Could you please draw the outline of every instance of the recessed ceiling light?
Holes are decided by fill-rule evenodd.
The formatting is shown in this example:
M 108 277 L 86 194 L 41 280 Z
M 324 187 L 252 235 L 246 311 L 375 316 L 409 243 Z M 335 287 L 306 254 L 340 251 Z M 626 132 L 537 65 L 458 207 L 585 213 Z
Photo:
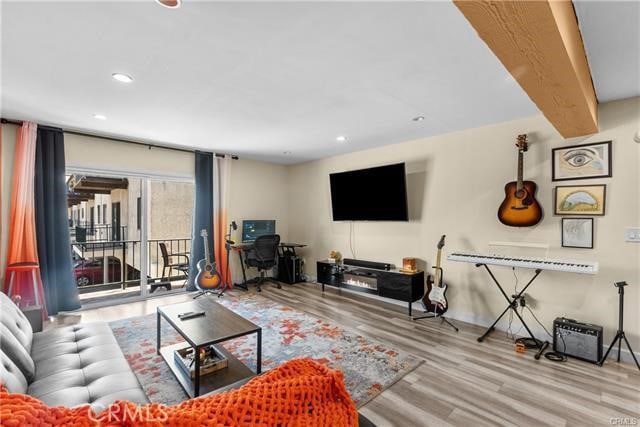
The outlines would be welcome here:
M 425 117 L 423 116 L 418 116 L 411 119 L 416 122 L 417 122 L 425 120 Z
M 181 6 L 181 0 L 156 0 L 156 2 L 165 7 L 173 9 L 178 8 Z
M 95 114 L 92 116 L 96 119 L 101 120 L 105 120 L 108 118 L 104 115 L 102 114 Z
M 122 73 L 113 73 L 112 76 L 113 79 L 123 83 L 131 83 L 133 80 L 133 78 L 129 75 Z
M 342 135 L 336 137 L 336 141 L 341 142 L 345 142 L 347 141 L 347 137 Z

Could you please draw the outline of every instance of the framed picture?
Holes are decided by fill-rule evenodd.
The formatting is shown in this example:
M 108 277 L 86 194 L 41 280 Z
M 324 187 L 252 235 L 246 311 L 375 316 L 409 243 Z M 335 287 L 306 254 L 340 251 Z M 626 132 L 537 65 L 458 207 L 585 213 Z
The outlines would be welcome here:
M 562 247 L 579 248 L 584 248 L 593 249 L 593 218 L 562 218 Z
M 599 178 L 608 177 L 612 177 L 612 141 L 561 147 L 552 149 L 552 181 L 573 180 Z
M 554 213 L 557 215 L 586 215 L 603 216 L 605 213 L 606 184 L 599 184 L 597 185 L 569 186 L 555 186 Z

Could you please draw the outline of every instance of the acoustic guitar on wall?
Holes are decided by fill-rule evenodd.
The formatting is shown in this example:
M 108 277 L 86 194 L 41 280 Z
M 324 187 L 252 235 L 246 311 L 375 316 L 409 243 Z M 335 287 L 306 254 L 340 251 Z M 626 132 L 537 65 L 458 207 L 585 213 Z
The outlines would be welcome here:
M 517 181 L 513 181 L 506 184 L 504 189 L 505 193 L 505 198 L 498 210 L 498 217 L 501 223 L 509 226 L 520 227 L 532 226 L 538 223 L 542 218 L 542 209 L 535 197 L 537 186 L 533 181 L 523 181 L 523 158 L 524 154 L 528 149 L 527 134 L 518 135 L 516 145 L 518 149 L 518 172 Z

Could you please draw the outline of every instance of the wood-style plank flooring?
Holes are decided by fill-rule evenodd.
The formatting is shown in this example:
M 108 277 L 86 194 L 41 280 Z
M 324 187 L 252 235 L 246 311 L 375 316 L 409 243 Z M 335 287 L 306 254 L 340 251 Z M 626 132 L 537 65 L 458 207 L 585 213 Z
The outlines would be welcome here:
M 455 321 L 460 328 L 459 333 L 435 320 L 413 321 L 407 318 L 405 308 L 330 288 L 322 295 L 319 285 L 300 284 L 277 289 L 270 285 L 264 285 L 262 294 L 274 300 L 337 323 L 345 328 L 421 357 L 425 362 L 359 410 L 378 426 L 474 426 L 497 425 L 538 426 L 640 425 L 640 371 L 630 364 L 610 362 L 601 367 L 571 359 L 565 363 L 554 363 L 544 359 L 534 360 L 532 350 L 523 355 L 514 352 L 512 342 L 499 330 L 481 344 L 475 340 L 484 331 L 482 327 Z M 181 294 L 144 301 L 89 310 L 64 317 L 60 323 L 97 320 L 108 321 L 155 312 L 156 306 L 187 300 L 189 295 Z

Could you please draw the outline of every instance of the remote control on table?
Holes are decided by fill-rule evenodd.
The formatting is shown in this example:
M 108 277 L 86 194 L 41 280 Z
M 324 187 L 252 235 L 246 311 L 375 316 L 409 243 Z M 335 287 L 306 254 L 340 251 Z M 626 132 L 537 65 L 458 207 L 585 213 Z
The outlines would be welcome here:
M 185 320 L 202 316 L 206 315 L 205 314 L 204 310 L 200 312 L 191 312 L 183 313 L 178 315 L 179 319 L 184 320 Z

